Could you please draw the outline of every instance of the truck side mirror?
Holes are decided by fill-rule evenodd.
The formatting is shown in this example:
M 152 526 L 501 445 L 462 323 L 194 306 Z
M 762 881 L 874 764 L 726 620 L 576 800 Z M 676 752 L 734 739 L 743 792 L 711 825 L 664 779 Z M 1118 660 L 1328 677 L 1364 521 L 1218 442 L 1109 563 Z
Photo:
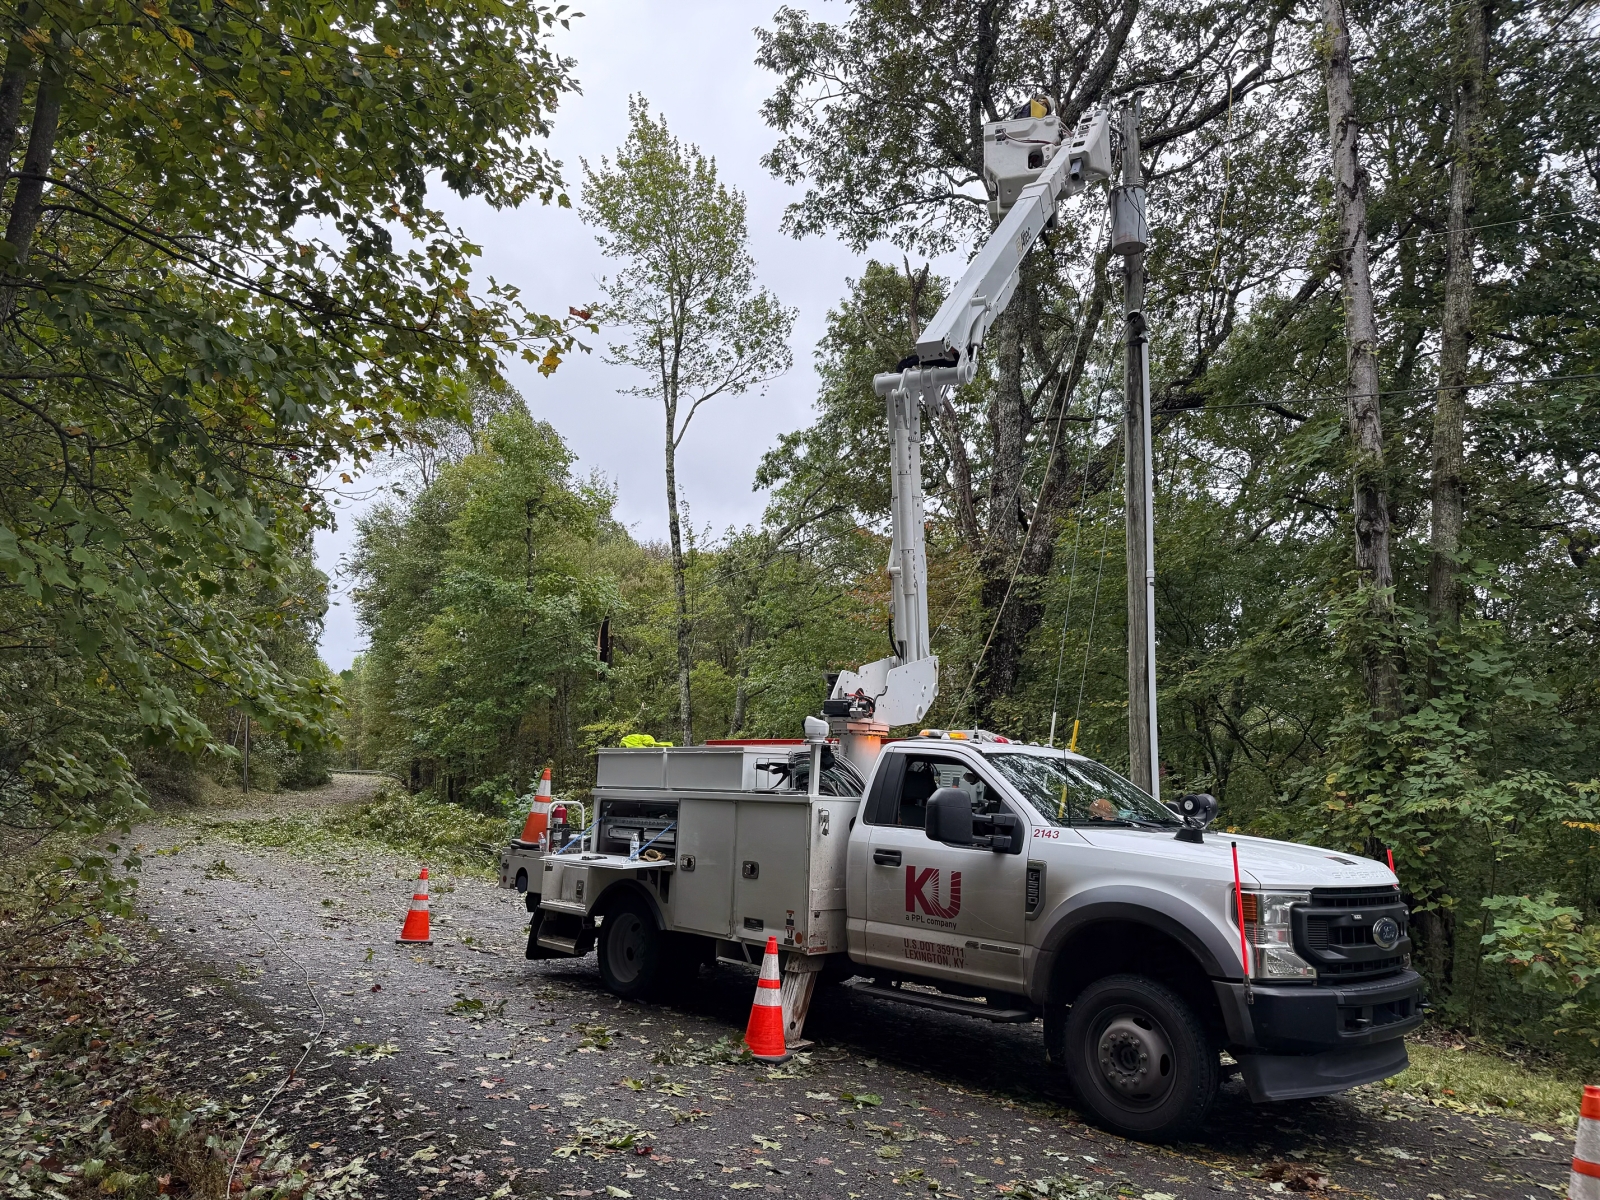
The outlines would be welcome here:
M 1007 813 L 997 813 L 988 818 L 992 831 L 989 840 L 990 849 L 998 853 L 1018 854 L 1021 850 L 1021 821 L 1016 815 Z
M 925 806 L 925 832 L 928 839 L 955 845 L 969 846 L 974 844 L 972 802 L 968 794 L 956 788 L 941 788 L 930 797 Z

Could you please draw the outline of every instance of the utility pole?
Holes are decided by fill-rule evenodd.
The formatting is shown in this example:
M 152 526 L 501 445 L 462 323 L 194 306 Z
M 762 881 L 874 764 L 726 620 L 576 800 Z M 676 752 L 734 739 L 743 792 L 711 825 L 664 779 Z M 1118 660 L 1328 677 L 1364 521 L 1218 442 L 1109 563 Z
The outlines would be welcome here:
M 1126 546 L 1128 620 L 1128 734 L 1130 779 L 1159 800 L 1159 753 L 1156 715 L 1152 463 L 1148 336 L 1145 318 L 1145 277 L 1144 254 L 1148 240 L 1138 126 L 1140 96 L 1136 94 L 1122 110 L 1122 183 L 1112 190 L 1112 250 L 1124 259 L 1125 369 L 1125 412 Z

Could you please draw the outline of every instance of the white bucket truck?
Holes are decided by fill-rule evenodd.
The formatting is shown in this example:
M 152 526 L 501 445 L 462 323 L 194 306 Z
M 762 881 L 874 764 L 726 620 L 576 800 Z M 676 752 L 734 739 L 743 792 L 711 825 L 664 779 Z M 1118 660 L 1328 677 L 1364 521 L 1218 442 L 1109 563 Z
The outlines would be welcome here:
M 601 751 L 594 823 L 562 853 L 546 855 L 530 906 L 529 957 L 597 954 L 603 981 L 619 997 L 659 994 L 712 960 L 757 963 L 768 934 L 781 946 L 786 1035 L 797 1042 L 819 974 L 883 999 L 1000 1022 L 1043 1021 L 1047 1057 L 1065 1069 L 1086 1108 L 1119 1133 L 1154 1139 L 1181 1137 L 1203 1119 L 1218 1085 L 1222 1050 L 1237 1059 L 1252 1098 L 1261 1101 L 1317 1096 L 1390 1076 L 1408 1064 L 1402 1035 L 1421 1021 L 1418 975 L 1409 968 L 1408 918 L 1391 871 L 1373 860 L 1267 839 L 1208 836 L 1107 768 L 1077 754 L 1008 742 L 977 731 L 931 732 L 882 745 L 864 789 L 837 759 L 810 785 L 810 763 L 882 734 L 855 725 L 835 743 L 726 743 L 687 748 Z M 1251 978 L 1243 970 L 1238 916 L 1242 900 Z M 1233 844 L 1240 856 L 1242 893 L 1234 894 Z
M 929 649 L 920 452 L 920 416 L 942 405 L 945 390 L 973 379 L 976 349 L 1013 292 L 1020 263 L 1064 196 L 1112 172 L 1112 113 L 1095 111 L 1064 142 L 1041 100 L 1017 119 L 985 127 L 1003 220 L 898 370 L 874 379 L 887 404 L 892 466 L 891 604 L 896 654 L 837 676 L 821 718 L 807 718 L 806 740 L 600 750 L 592 812 L 583 828 L 551 824 L 547 853 L 514 842 L 501 881 L 528 894 L 530 958 L 597 953 L 604 983 L 619 996 L 645 996 L 713 961 L 757 963 L 769 934 L 781 945 L 786 1037 L 797 1042 L 819 976 L 898 1003 L 1000 1022 L 1043 1021 L 1045 1050 L 1098 1120 L 1123 1134 L 1157 1140 L 1183 1136 L 1202 1120 L 1216 1092 L 1224 1050 L 1234 1058 L 1255 1101 L 1319 1096 L 1390 1076 L 1408 1065 L 1403 1035 L 1421 1021 L 1419 976 L 1411 970 L 1407 918 L 1394 874 L 1376 861 L 1262 838 L 1204 836 L 1216 802 L 1187 795 L 1170 808 L 1101 764 L 1064 750 L 1016 743 L 981 731 L 936 731 L 891 741 L 890 727 L 917 727 L 937 695 L 938 662 Z M 1119 212 L 1140 218 L 1124 240 L 1142 237 L 1143 189 L 1123 186 Z

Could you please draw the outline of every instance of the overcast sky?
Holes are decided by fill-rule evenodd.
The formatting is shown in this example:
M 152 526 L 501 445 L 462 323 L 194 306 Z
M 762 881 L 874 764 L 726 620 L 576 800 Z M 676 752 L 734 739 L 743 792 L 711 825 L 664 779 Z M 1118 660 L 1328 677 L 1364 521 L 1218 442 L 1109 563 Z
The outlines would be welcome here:
M 713 402 L 697 416 L 678 459 L 681 494 L 695 528 L 718 532 L 759 519 L 765 501 L 751 489 L 757 460 L 781 433 L 808 424 L 816 385 L 812 354 L 827 317 L 865 261 L 831 239 L 793 240 L 778 229 L 785 206 L 799 193 L 771 178 L 758 163 L 775 138 L 759 114 L 775 78 L 755 66 L 755 27 L 773 10 L 744 0 L 679 0 L 671 5 L 645 0 L 604 0 L 557 37 L 561 52 L 574 58 L 583 95 L 565 97 L 555 117 L 551 147 L 575 203 L 581 176 L 580 158 L 613 154 L 626 135 L 629 93 L 643 93 L 676 134 L 714 156 L 722 178 L 745 194 L 758 279 L 799 312 L 793 338 L 796 367 L 762 394 Z M 658 402 L 617 394 L 638 377 L 602 361 L 598 344 L 593 354 L 570 357 L 549 380 L 519 361 L 509 372 L 535 417 L 552 422 L 579 458 L 578 473 L 599 469 L 618 488 L 617 516 L 639 539 L 665 539 L 663 420 Z M 612 270 L 574 211 L 536 205 L 500 212 L 438 192 L 432 197 L 484 252 L 478 271 L 519 287 L 529 307 L 556 314 L 598 296 L 600 277 Z M 340 506 L 339 528 L 316 538 L 317 562 L 333 579 L 334 596 L 322 642 L 323 657 L 335 671 L 345 668 L 363 644 L 340 564 L 353 542 L 353 517 L 365 503 L 347 498 Z M 836 21 L 849 14 L 845 3 L 813 0 L 810 9 Z M 877 253 L 898 262 L 898 253 L 885 245 Z

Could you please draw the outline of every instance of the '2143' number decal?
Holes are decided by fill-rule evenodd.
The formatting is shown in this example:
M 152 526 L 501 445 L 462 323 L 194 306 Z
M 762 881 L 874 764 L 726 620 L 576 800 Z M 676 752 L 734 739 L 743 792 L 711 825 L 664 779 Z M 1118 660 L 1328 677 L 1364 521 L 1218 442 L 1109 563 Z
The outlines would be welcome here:
M 1033 838 L 1060 839 L 1060 830 L 1052 827 L 1034 827 L 1033 832 Z

